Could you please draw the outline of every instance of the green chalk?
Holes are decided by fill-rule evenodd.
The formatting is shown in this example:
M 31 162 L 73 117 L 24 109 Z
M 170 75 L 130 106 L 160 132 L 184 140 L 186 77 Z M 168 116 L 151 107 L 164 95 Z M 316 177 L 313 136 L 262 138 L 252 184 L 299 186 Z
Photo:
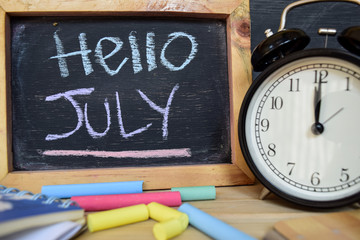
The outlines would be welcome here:
M 184 201 L 204 200 L 214 200 L 216 197 L 216 191 L 215 186 L 195 186 L 193 187 L 177 187 L 171 188 L 171 191 L 179 191 L 181 195 L 181 200 Z

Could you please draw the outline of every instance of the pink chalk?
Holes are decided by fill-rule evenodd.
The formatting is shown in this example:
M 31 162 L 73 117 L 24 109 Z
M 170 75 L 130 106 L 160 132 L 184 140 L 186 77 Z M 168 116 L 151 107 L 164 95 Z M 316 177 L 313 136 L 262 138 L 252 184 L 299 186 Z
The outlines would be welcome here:
M 177 191 L 173 192 L 153 192 L 145 193 L 123 194 L 105 195 L 83 196 L 77 196 L 71 197 L 71 200 L 75 201 L 79 204 L 81 208 L 85 209 L 85 211 L 100 211 L 113 209 L 125 207 L 134 205 L 143 204 L 148 204 L 152 202 L 156 202 L 162 204 L 166 206 L 173 207 L 180 206 L 182 202 L 180 192 Z
M 79 150 L 45 150 L 42 154 L 46 156 L 91 156 L 105 158 L 161 158 L 184 157 L 191 157 L 191 149 L 187 148 L 183 148 L 179 149 L 169 149 L 147 150 L 125 151 L 101 151 Z

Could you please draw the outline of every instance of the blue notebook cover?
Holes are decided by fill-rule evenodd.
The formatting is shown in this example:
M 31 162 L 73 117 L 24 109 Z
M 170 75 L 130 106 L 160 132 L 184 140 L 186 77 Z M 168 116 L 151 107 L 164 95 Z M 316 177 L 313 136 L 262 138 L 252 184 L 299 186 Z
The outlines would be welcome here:
M 63 221 L 80 219 L 84 217 L 84 210 L 78 206 L 70 204 L 70 202 L 55 201 L 51 198 L 44 198 L 36 199 L 32 196 L 27 195 L 19 196 L 13 193 L 0 193 L 0 237 L 12 233 L 22 230 L 46 225 Z

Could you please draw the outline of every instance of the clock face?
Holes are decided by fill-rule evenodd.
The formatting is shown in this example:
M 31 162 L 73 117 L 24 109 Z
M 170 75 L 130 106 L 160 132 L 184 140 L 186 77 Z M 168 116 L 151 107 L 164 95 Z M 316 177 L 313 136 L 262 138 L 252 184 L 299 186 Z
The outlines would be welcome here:
M 329 51 L 315 50 L 302 53 L 298 56 L 294 55 L 289 60 L 273 65 L 256 80 L 244 100 L 239 127 L 240 140 L 245 157 L 250 167 L 263 184 L 271 190 L 288 199 L 305 205 L 326 207 L 346 204 L 360 199 L 360 67 L 359 60 L 336 51 L 329 55 Z

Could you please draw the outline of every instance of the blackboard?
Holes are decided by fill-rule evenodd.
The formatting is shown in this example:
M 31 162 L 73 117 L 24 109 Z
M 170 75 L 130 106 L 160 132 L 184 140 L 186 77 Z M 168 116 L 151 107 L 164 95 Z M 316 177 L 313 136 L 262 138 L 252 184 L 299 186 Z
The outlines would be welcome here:
M 312 39 L 306 48 L 323 48 L 325 45 L 325 37 L 317 34 L 318 28 L 335 28 L 337 31 L 337 35 L 333 37 L 328 37 L 327 47 L 330 48 L 344 49 L 342 47 L 337 41 L 336 37 L 347 27 L 360 25 L 360 14 L 359 16 L 360 7 L 355 4 L 346 2 L 318 2 L 293 8 L 288 14 L 286 20 L 286 28 L 300 28 Z M 288 5 L 296 1 L 280 0 L 275 0 L 271 1 L 263 0 L 251 0 L 250 3 L 251 29 L 251 49 L 253 50 L 265 37 L 264 31 L 267 29 L 271 29 L 274 33 L 278 30 L 280 22 L 280 18 L 284 8 Z M 254 71 L 253 76 L 254 80 L 259 73 Z
M 164 18 L 106 17 L 11 17 L 11 84 L 13 164 L 14 170 L 34 170 L 96 168 L 231 163 L 230 133 L 230 119 L 226 21 L 219 19 Z

